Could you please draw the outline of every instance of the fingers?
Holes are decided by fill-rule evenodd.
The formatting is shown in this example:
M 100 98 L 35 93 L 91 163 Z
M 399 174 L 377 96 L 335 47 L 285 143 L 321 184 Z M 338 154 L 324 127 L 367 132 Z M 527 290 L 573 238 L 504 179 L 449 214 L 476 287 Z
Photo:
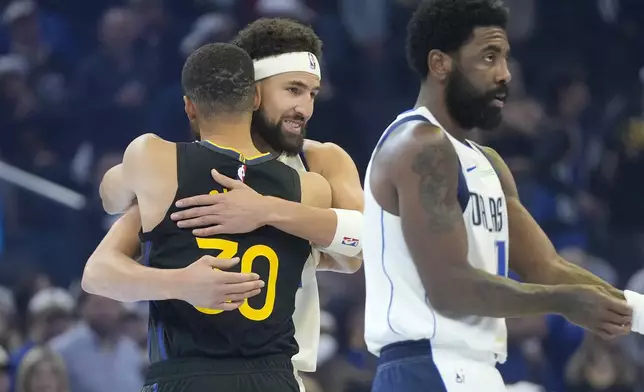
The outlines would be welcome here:
M 632 309 L 625 300 L 619 300 L 611 298 L 610 304 L 608 305 L 608 309 L 612 312 L 622 316 L 628 317 L 632 317 L 633 312 Z
M 225 302 L 218 304 L 217 304 L 216 308 L 219 309 L 226 311 L 229 311 L 238 309 L 244 302 L 244 300 L 240 300 L 238 301 Z
M 630 324 L 620 325 L 613 324 L 609 323 L 605 323 L 598 328 L 600 329 L 608 334 L 612 337 L 616 337 L 625 335 L 631 332 L 631 328 Z
M 630 325 L 632 322 L 632 317 L 630 316 L 621 315 L 611 311 L 606 311 L 603 315 L 602 320 L 608 323 L 618 325 Z
M 230 268 L 240 262 L 240 257 L 235 257 L 231 259 L 221 258 L 217 258 L 210 256 L 204 256 L 200 259 L 211 267 L 223 270 Z M 259 275 L 253 274 L 257 276 L 257 280 L 259 277 Z
M 224 194 L 209 194 L 207 195 L 200 195 L 186 198 L 179 200 L 175 203 L 176 207 L 182 208 L 198 206 L 205 206 L 212 205 L 216 204 L 223 195 Z
M 183 220 L 177 222 L 178 227 L 182 228 L 186 228 L 201 227 L 211 225 L 216 225 L 220 223 L 218 216 L 214 215 L 207 215 L 209 216 L 204 216 L 191 219 Z
M 211 236 L 225 233 L 232 234 L 230 229 L 227 229 L 225 225 L 221 224 L 215 226 L 211 226 L 204 228 L 196 229 L 192 230 L 192 234 L 199 237 L 207 237 Z
M 255 281 L 259 279 L 259 275 L 255 273 L 243 273 L 229 272 L 219 271 L 220 277 L 220 283 L 231 284 L 240 283 L 252 281 Z
M 251 291 L 239 294 L 231 294 L 227 295 L 228 301 L 235 302 L 242 302 L 246 299 L 257 295 L 261 292 L 260 288 L 255 290 L 251 290 Z
M 215 214 L 220 211 L 214 207 L 213 209 L 214 205 L 208 205 L 201 207 L 195 207 L 180 211 L 171 214 L 171 219 L 175 221 L 182 221 L 188 219 L 199 217 L 207 216 Z
M 605 323 L 600 326 L 601 327 L 596 328 L 593 332 L 603 339 L 607 340 L 611 340 L 618 337 L 623 336 L 630 333 L 630 325 L 626 325 L 624 326 Z
M 214 180 L 225 188 L 232 189 L 246 188 L 247 186 L 242 182 L 238 180 L 233 179 L 224 175 L 220 173 L 216 170 L 212 168 L 211 173 Z
M 265 285 L 264 281 L 260 280 L 253 280 L 255 281 L 240 282 L 242 283 L 227 284 L 225 287 L 225 291 L 227 295 L 238 294 L 243 294 L 248 292 L 252 292 L 260 289 L 264 287 Z

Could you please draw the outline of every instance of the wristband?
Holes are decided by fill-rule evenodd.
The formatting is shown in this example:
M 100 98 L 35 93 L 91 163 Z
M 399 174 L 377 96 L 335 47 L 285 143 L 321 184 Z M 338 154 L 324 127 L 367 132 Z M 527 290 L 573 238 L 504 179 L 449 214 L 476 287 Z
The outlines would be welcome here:
M 362 250 L 363 215 L 360 211 L 339 209 L 331 209 L 336 213 L 337 219 L 336 231 L 332 243 L 326 247 L 320 248 L 320 251 L 336 253 L 344 256 L 353 257 L 357 256 Z

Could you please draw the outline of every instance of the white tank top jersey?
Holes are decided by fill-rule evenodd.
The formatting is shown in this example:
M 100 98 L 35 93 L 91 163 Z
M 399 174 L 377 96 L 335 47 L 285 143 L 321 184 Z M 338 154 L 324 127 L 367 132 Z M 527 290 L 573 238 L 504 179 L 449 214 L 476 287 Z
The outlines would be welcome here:
M 292 317 L 295 328 L 295 338 L 299 347 L 299 352 L 292 358 L 293 366 L 297 371 L 310 372 L 314 372 L 316 368 L 320 334 L 320 311 L 319 294 L 316 273 L 316 268 L 319 262 L 320 254 L 318 250 L 312 248 L 311 253 L 304 266 L 301 281 L 301 285 L 296 294 L 295 301 L 295 309 Z M 309 171 L 301 155 L 291 156 L 281 155 L 278 159 L 282 162 L 294 169 L 300 171 Z
M 384 211 L 374 198 L 369 183 L 372 161 L 380 146 L 392 131 L 404 123 L 421 121 L 428 122 L 443 130 L 449 138 L 458 156 L 460 167 L 458 186 L 458 197 L 462 208 L 468 242 L 468 261 L 474 267 L 492 274 L 507 276 L 508 268 L 508 224 L 505 197 L 498 177 L 491 163 L 477 145 L 469 141 L 462 143 L 449 135 L 425 107 L 401 113 L 385 131 L 372 155 L 367 171 L 365 183 L 364 238 L 364 263 L 366 283 L 365 340 L 370 351 L 378 356 L 383 347 L 396 342 L 429 339 L 433 348 L 452 350 L 458 352 L 488 355 L 503 363 L 507 355 L 507 334 L 505 320 L 474 316 L 457 319 L 448 318 L 434 310 L 428 298 L 403 236 L 400 218 Z

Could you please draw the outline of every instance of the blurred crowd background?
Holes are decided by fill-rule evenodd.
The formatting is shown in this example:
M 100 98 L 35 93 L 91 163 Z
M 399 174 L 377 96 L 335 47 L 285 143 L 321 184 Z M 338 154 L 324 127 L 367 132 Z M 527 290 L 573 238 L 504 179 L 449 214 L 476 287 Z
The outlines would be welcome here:
M 86 259 L 114 220 L 103 213 L 96 190 L 104 172 L 119 161 L 125 145 L 140 133 L 151 132 L 177 142 L 191 137 L 183 111 L 179 76 L 183 60 L 192 50 L 207 42 L 226 41 L 250 21 L 263 16 L 286 16 L 311 24 L 324 41 L 323 84 L 308 131 L 312 139 L 336 142 L 350 153 L 362 174 L 380 133 L 398 113 L 414 105 L 419 83 L 406 65 L 404 53 L 405 27 L 416 0 L 22 0 L 0 3 L 0 178 L 0 266 L 0 392 L 138 392 L 146 365 L 147 304 L 122 305 L 106 299 L 82 294 L 78 282 Z M 637 0 L 505 0 L 512 12 L 508 32 L 513 47 L 511 98 L 506 104 L 504 124 L 498 131 L 471 135 L 475 140 L 491 145 L 505 158 L 517 178 L 522 199 L 563 255 L 621 288 L 644 289 L 644 2 Z M 644 338 L 635 335 L 613 342 L 601 342 L 558 316 L 508 320 L 510 360 L 499 368 L 514 391 L 591 392 L 644 391 Z M 306 378 L 310 391 L 339 392 L 368 392 L 376 361 L 366 350 L 363 339 L 363 278 L 360 272 L 352 276 L 319 274 L 324 311 L 318 371 Z M 13 175 L 5 163 L 70 189 L 83 196 L 65 205 L 4 181 Z

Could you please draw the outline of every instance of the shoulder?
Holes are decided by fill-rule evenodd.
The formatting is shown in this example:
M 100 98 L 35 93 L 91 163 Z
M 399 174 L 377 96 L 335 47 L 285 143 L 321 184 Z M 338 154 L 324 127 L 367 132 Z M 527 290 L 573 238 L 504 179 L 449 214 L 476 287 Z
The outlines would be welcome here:
M 515 181 L 511 172 L 511 171 L 503 159 L 493 148 L 479 145 L 482 151 L 486 156 L 492 165 L 501 183 L 504 192 L 507 197 L 514 197 L 518 198 L 518 193 Z
M 458 159 L 454 147 L 445 132 L 431 123 L 419 122 L 402 126 L 407 128 L 402 129 L 391 135 L 376 156 L 381 155 L 382 160 L 396 177 L 404 173 L 408 173 L 410 168 L 415 174 L 424 175 L 434 172 L 445 173 L 458 167 Z
M 355 167 L 355 163 L 349 154 L 341 147 L 335 143 L 325 142 L 324 143 L 308 139 L 305 139 L 303 147 L 303 152 L 311 171 L 325 175 L 325 172 L 333 171 L 340 168 L 344 169 L 352 167 Z
M 139 136 L 132 141 L 127 147 L 126 152 L 135 153 L 140 153 L 148 151 L 151 149 L 161 149 L 174 147 L 176 143 L 169 142 L 152 133 L 147 133 Z
M 143 166 L 154 165 L 158 163 L 160 159 L 166 159 L 168 155 L 175 151 L 176 147 L 175 143 L 169 142 L 151 133 L 147 133 L 137 137 L 129 144 L 125 151 L 123 159 L 123 164 L 131 169 L 138 168 Z

